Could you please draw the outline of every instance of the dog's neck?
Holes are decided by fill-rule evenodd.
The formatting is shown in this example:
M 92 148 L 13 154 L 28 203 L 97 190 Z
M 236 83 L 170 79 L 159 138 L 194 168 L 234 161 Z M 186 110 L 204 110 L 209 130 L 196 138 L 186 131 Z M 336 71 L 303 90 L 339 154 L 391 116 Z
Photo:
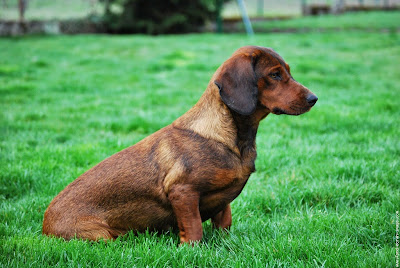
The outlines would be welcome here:
M 211 81 L 208 88 L 198 102 L 192 108 L 173 123 L 174 127 L 190 130 L 208 139 L 212 139 L 224 144 L 239 157 L 250 165 L 254 165 L 254 161 L 256 157 L 256 147 L 255 140 L 260 120 L 266 117 L 269 113 L 259 104 L 255 113 L 249 116 L 243 116 L 229 109 L 221 100 L 218 87 Z
M 200 99 L 191 109 L 175 121 L 174 121 L 172 125 L 179 128 L 190 130 L 208 139 L 212 139 L 224 144 L 229 148 L 236 153 L 240 153 L 235 143 L 236 136 L 237 136 L 235 124 L 231 114 L 229 110 L 226 106 L 220 99 L 217 86 L 210 82 L 209 86 Z
M 256 110 L 254 114 L 246 116 L 239 114 L 236 112 L 231 110 L 232 117 L 234 121 L 236 126 L 237 132 L 236 144 L 239 150 L 241 155 L 244 156 L 249 154 L 255 153 L 256 143 L 255 144 L 258 128 L 260 121 L 268 115 L 268 112 L 260 104 Z

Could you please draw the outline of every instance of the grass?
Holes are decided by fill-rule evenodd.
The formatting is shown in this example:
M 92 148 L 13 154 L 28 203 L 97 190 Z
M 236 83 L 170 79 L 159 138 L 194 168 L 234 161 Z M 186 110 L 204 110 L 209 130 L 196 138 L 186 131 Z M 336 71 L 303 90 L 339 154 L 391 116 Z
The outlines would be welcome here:
M 400 28 L 399 24 L 400 18 L 400 11 L 388 11 L 384 12 L 380 11 L 375 11 L 373 12 L 351 12 L 338 15 L 309 16 L 286 20 L 258 21 L 253 22 L 254 31 L 258 31 L 285 30 L 322 30 L 326 31 L 333 30 L 335 31 L 340 30 L 362 30 L 375 31 L 379 30 L 394 31 L 398 31 Z
M 400 68 L 400 36 L 398 32 L 341 31 L 337 32 L 256 35 L 252 40 L 240 35 L 215 35 L 209 34 L 149 37 L 145 36 L 39 36 L 0 39 L 0 267 L 32 266 L 173 267 L 201 266 L 216 267 L 395 267 L 395 213 L 400 203 L 400 123 L 399 98 Z M 319 96 L 319 101 L 312 111 L 299 117 L 269 115 L 261 124 L 257 138 L 258 151 L 257 172 L 253 174 L 241 195 L 232 203 L 233 225 L 229 235 L 211 229 L 210 222 L 204 223 L 204 240 L 193 248 L 186 246 L 179 247 L 177 234 L 131 233 L 112 242 L 93 243 L 77 240 L 68 242 L 41 236 L 41 225 L 44 211 L 52 199 L 69 183 L 85 171 L 108 156 L 131 145 L 171 122 L 190 108 L 202 94 L 213 72 L 236 48 L 250 44 L 274 47 L 291 66 L 293 76 Z

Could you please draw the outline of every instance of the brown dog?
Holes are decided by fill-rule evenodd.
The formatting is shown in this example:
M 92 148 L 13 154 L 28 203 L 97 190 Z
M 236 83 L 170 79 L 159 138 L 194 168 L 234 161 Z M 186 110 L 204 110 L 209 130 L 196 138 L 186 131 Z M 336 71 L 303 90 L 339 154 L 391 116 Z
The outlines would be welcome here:
M 317 102 L 317 97 L 306 88 L 294 80 L 290 73 L 289 67 L 277 53 L 268 48 L 249 46 L 239 49 L 215 72 L 204 94 L 195 106 L 171 124 L 160 130 L 136 144 L 106 159 L 82 175 L 64 189 L 50 204 L 44 215 L 43 233 L 69 239 L 75 237 L 93 240 L 114 238 L 131 230 L 142 231 L 147 230 L 165 230 L 176 227 L 180 228 L 180 242 L 199 241 L 202 237 L 202 222 L 211 218 L 213 225 L 218 228 L 229 228 L 232 222 L 230 204 L 241 192 L 251 173 L 255 171 L 256 148 L 255 140 L 259 122 L 270 113 L 279 114 L 299 115 L 308 111 Z

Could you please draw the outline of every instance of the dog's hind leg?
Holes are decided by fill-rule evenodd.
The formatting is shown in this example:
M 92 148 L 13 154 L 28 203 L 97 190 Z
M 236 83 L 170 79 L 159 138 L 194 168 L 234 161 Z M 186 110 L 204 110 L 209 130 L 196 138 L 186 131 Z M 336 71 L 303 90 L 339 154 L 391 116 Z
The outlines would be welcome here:
M 124 231 L 116 229 L 111 227 L 104 221 L 96 217 L 85 217 L 78 220 L 76 224 L 75 234 L 77 238 L 88 239 L 94 241 L 103 240 L 101 239 L 108 240 L 112 240 L 125 233 Z

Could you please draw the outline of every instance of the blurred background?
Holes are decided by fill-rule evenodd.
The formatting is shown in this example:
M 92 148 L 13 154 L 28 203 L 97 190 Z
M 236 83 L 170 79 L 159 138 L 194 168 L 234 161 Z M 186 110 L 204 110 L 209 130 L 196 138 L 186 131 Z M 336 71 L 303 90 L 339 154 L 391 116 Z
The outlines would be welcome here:
M 15 35 L 27 33 L 48 33 L 52 34 L 63 33 L 136 33 L 156 34 L 215 31 L 220 32 L 236 32 L 244 30 L 242 20 L 246 23 L 246 17 L 250 16 L 250 21 L 260 21 L 283 20 L 311 15 L 336 14 L 352 11 L 395 10 L 400 8 L 400 0 L 283 0 L 279 1 L 259 0 L 232 1 L 226 0 L 209 0 L 187 1 L 180 0 L 170 1 L 118 0 L 0 0 L 0 35 Z

